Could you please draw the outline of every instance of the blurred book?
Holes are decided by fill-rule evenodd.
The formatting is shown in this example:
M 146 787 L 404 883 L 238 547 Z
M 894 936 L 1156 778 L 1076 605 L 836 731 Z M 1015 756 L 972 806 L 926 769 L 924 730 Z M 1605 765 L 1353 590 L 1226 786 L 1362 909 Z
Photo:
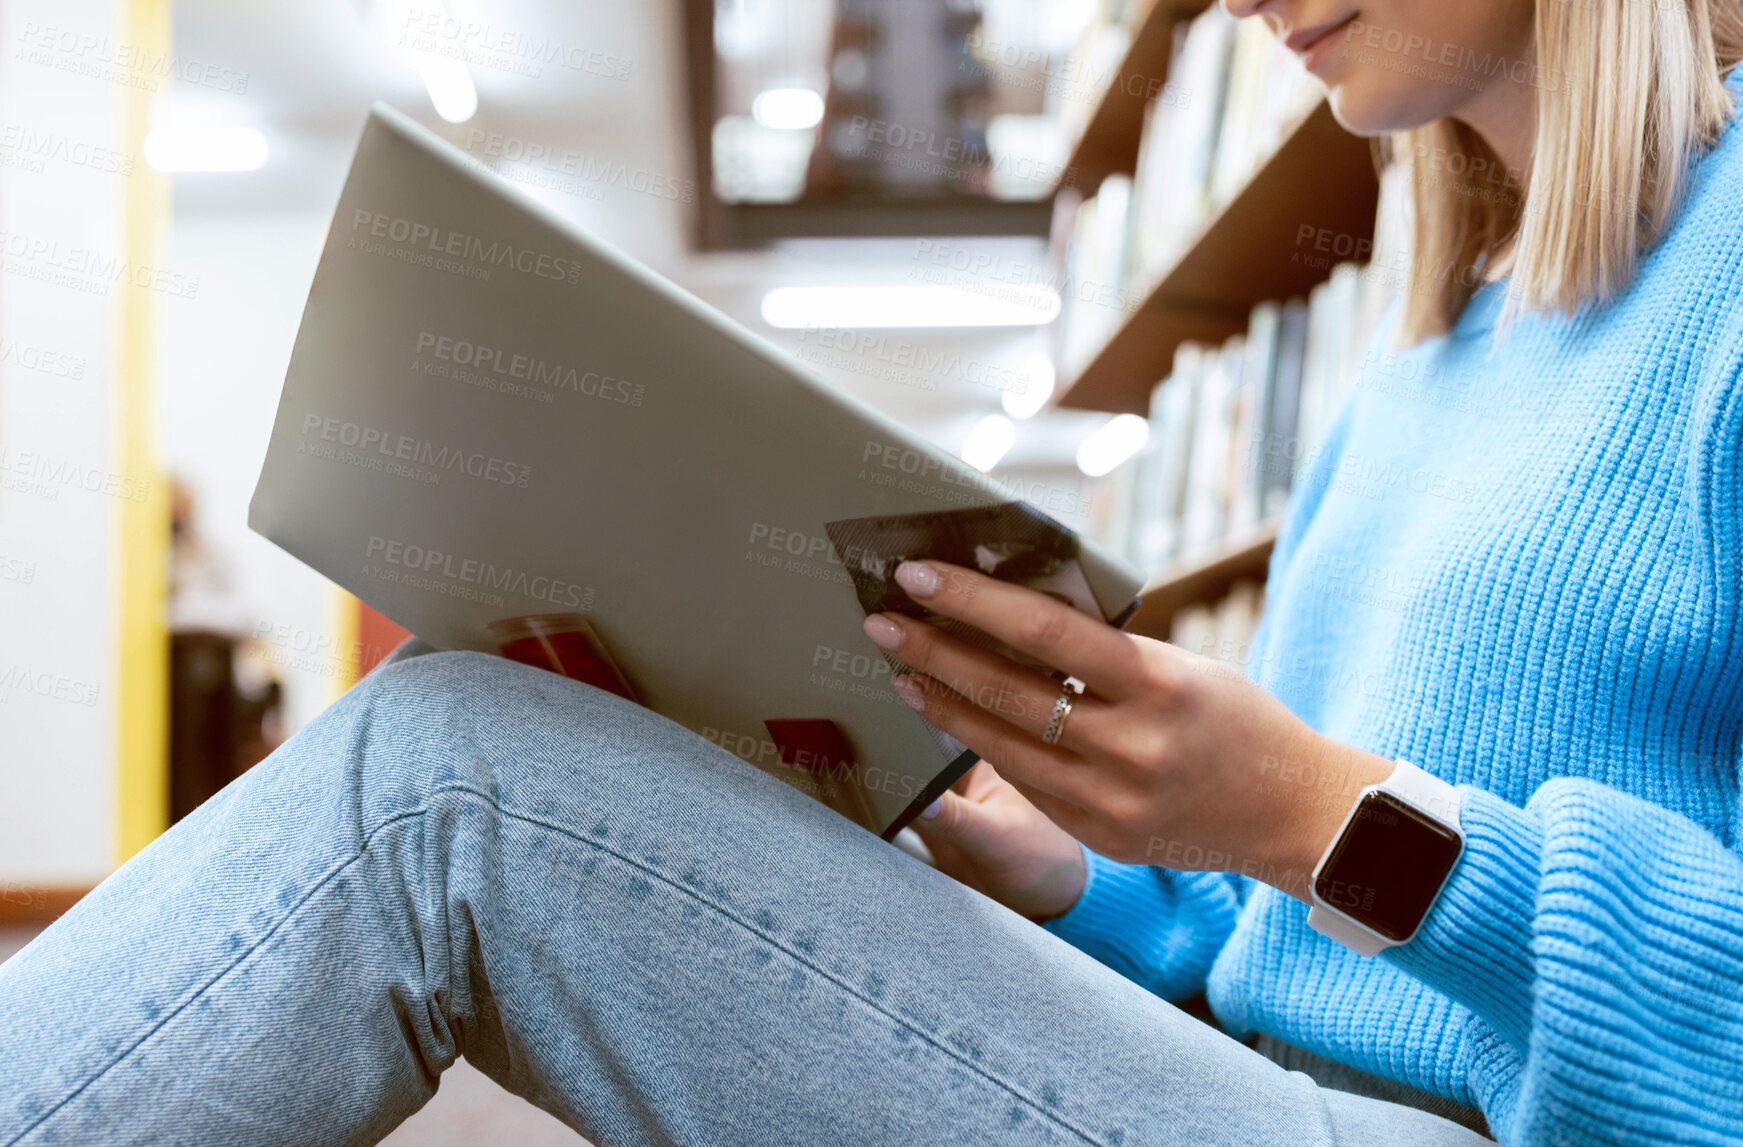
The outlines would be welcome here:
M 1263 302 L 1252 310 L 1245 345 L 1244 390 L 1234 432 L 1228 533 L 1238 536 L 1251 535 L 1260 520 L 1264 492 L 1263 451 L 1260 447 L 1270 432 L 1270 411 L 1273 404 L 1281 336 L 1282 307 L 1274 302 Z
M 1207 552 L 1228 534 L 1228 481 L 1231 454 L 1236 447 L 1234 431 L 1244 378 L 1245 335 L 1235 335 L 1209 354 L 1194 430 L 1184 510 L 1183 539 L 1185 550 L 1190 553 Z
M 1255 447 L 1262 473 L 1262 518 L 1273 518 L 1283 513 L 1291 486 L 1292 462 L 1300 453 L 1291 447 L 1297 440 L 1299 399 L 1309 325 L 1309 307 L 1305 301 L 1298 298 L 1287 301 L 1281 309 L 1276 367 L 1268 416 Z
M 1143 252 L 1136 284 L 1144 289 L 1165 270 L 1211 210 L 1210 187 L 1223 116 L 1228 103 L 1228 82 L 1237 22 L 1215 4 L 1191 22 L 1181 50 L 1178 77 L 1171 76 L 1173 99 L 1165 99 L 1151 125 L 1164 133 L 1163 149 L 1151 171 L 1161 184 L 1146 206 L 1156 215 L 1139 223 L 1139 230 L 1151 236 L 1155 246 Z
M 1152 390 L 1149 412 L 1150 434 L 1138 461 L 1140 482 L 1133 509 L 1140 517 L 1134 531 L 1135 548 L 1125 556 L 1141 569 L 1151 571 L 1163 570 L 1182 544 L 1181 527 L 1195 416 L 1195 405 L 1205 357 L 1199 344 L 1183 343 L 1176 350 L 1172 373 Z
M 1136 307 L 1125 292 L 1132 179 L 1122 174 L 1105 177 L 1094 196 L 1076 208 L 1067 254 L 1060 326 L 1060 360 L 1066 372 L 1074 374 L 1085 365 Z

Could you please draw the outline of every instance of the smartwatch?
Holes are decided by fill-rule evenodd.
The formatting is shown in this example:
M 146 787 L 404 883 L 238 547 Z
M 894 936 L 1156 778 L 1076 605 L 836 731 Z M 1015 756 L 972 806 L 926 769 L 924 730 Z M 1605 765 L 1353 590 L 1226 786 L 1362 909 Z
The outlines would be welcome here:
M 1459 821 L 1459 794 L 1455 787 L 1400 759 L 1388 779 L 1364 788 L 1315 868 L 1309 885 L 1311 904 L 1308 926 L 1365 956 L 1411 940 L 1428 914 L 1464 849 L 1464 837 Z

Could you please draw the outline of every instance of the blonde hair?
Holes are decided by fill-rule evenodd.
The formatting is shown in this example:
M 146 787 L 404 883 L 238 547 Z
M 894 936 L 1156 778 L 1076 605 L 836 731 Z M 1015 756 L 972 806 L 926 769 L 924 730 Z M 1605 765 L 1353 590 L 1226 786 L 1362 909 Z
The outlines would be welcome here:
M 1391 136 L 1380 149 L 1382 162 L 1396 160 L 1407 166 L 1412 216 L 1408 284 L 1397 342 L 1407 345 L 1447 331 L 1491 263 L 1512 239 L 1512 270 L 1504 322 L 1523 310 L 1572 314 L 1585 305 L 1610 299 L 1631 281 L 1640 252 L 1660 236 L 1680 203 L 1689 158 L 1716 139 L 1734 112 L 1723 78 L 1743 57 L 1743 9 L 1736 0 L 1536 0 L 1534 65 L 1497 82 L 1530 82 L 1537 90 L 1537 123 L 1530 171 L 1510 171 L 1474 129 L 1451 117 Z

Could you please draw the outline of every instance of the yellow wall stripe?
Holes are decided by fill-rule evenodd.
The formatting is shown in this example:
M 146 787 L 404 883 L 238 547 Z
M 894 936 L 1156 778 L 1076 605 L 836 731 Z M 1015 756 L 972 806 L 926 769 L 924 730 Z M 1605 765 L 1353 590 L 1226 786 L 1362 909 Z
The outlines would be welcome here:
M 360 648 L 360 619 L 361 601 L 346 591 L 333 584 L 328 590 L 330 623 L 334 636 L 336 649 L 341 651 L 337 657 L 339 672 L 331 676 L 330 700 L 335 701 L 354 685 L 358 679 L 358 666 L 352 655 Z
M 116 598 L 118 645 L 115 667 L 116 859 L 120 864 L 167 828 L 169 807 L 169 653 L 166 623 L 169 559 L 170 488 L 157 459 L 153 391 L 158 348 L 154 293 L 132 285 L 120 291 L 112 408 L 112 433 L 116 472 L 147 484 L 143 501 L 120 501 Z M 141 161 L 124 183 L 123 244 L 130 267 L 160 266 L 170 211 L 166 179 Z M 165 58 L 171 48 L 170 0 L 119 0 L 122 42 Z M 150 122 L 152 94 L 132 84 L 122 88 L 121 149 L 140 157 Z

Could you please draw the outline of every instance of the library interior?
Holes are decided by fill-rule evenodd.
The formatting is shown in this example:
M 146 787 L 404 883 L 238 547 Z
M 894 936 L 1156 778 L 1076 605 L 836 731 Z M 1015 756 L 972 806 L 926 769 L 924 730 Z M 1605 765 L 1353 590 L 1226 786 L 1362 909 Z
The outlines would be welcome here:
M 0 1141 L 452 1144 L 1221 1142 L 1721 1142 L 1743 1133 L 1739 772 L 1743 769 L 1743 323 L 1742 147 L 1723 130 L 1743 81 L 1737 0 L 1483 0 L 1462 13 L 1393 0 L 0 0 Z M 573 830 L 661 887 L 701 996 L 667 967 L 592 985 L 582 967 L 628 967 L 665 934 L 602 915 L 585 965 L 539 965 L 539 945 L 491 950 L 484 886 L 511 890 L 575 929 L 590 909 L 555 900 L 592 858 L 520 886 L 491 866 L 540 865 L 547 845 L 460 856 L 469 812 L 414 845 L 457 854 L 415 913 L 297 928 L 330 880 L 383 896 L 311 840 L 364 829 L 377 793 L 351 772 L 318 789 L 321 760 L 363 771 L 391 739 L 453 769 L 478 738 L 534 737 L 546 709 L 486 695 L 561 687 L 561 709 L 638 735 L 572 750 L 669 802 Z M 786 870 L 752 852 L 700 851 L 692 804 L 735 810 L 771 776 L 848 818 Z M 896 897 L 858 905 L 876 924 L 857 959 L 848 906 L 882 871 L 876 848 L 923 901 L 941 869 L 968 947 L 1033 933 L 976 975 Z M 681 736 L 745 774 L 687 795 L 649 748 Z M 245 1022 L 249 976 L 284 1027 L 334 1025 L 320 1064 Z M 759 999 L 748 945 L 780 938 L 778 1009 L 741 1017 L 717 999 Z M 1217 1034 L 1222 1047 L 1142 1041 L 1151 1003 Z M 769 703 L 737 727 L 696 695 L 710 677 Z M 374 967 L 391 1040 L 344 1034 Z M 944 752 L 912 777 L 879 756 L 901 733 Z M 1104 975 L 1143 1001 L 1065 1018 Z M 1103 798 L 1024 768 L 1104 769 Z M 812 810 L 779 808 L 769 839 L 814 837 Z M 544 685 L 460 657 L 463 649 L 550 671 Z M 1066 851 L 976 853 L 1004 831 Z M 105 987 L 45 1004 L 88 961 Z M 538 791 L 524 816 L 562 819 L 568 796 Z M 169 1070 L 207 1059 L 235 1091 Z M 716 920 L 682 892 L 752 938 L 704 944 Z M 692 487 L 714 499 L 687 521 L 670 508 Z M 1210 787 L 1239 751 L 1253 779 Z M 989 1001 L 985 1028 L 940 1013 Z M 658 377 L 681 361 L 721 377 Z

